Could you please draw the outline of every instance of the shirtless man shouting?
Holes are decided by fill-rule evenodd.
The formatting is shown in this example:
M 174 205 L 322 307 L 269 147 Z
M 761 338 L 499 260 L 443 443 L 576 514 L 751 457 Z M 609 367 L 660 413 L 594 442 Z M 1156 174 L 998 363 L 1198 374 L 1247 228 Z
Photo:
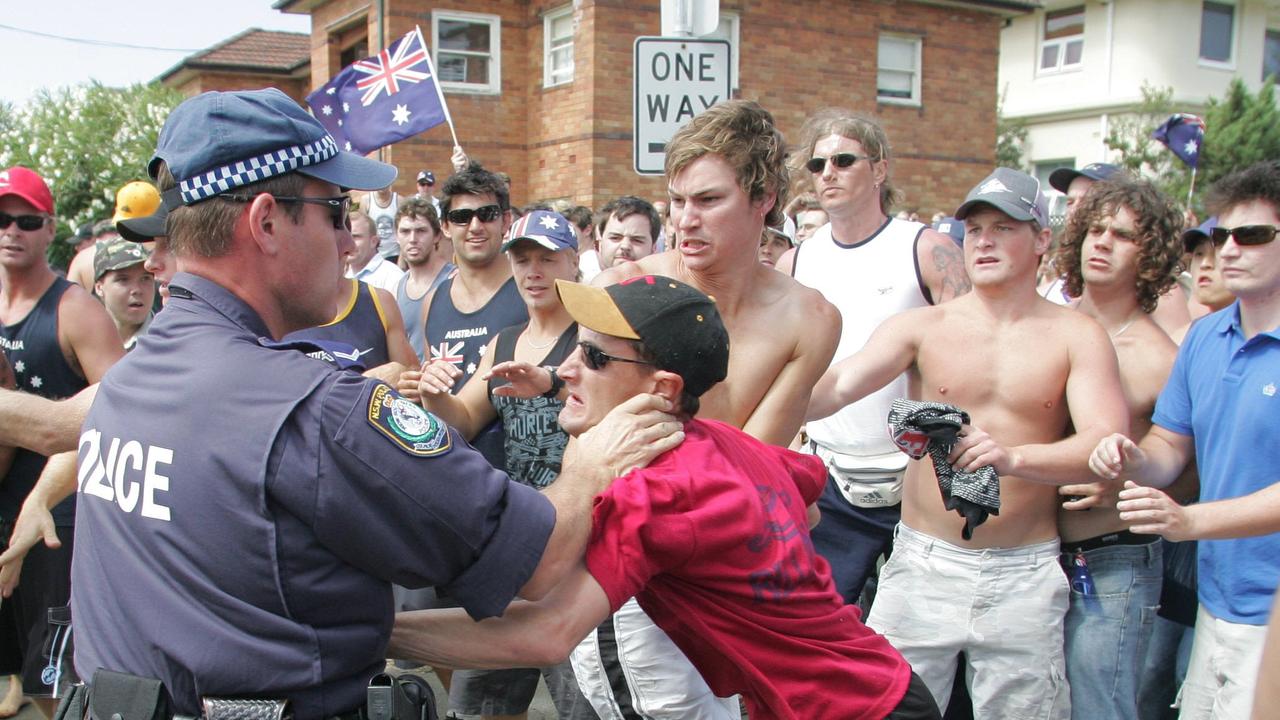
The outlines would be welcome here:
M 1031 717 L 1068 718 L 1069 710 L 1062 645 L 1068 586 L 1058 565 L 1057 488 L 1086 474 L 1088 457 L 1098 439 L 1128 424 L 1115 358 L 1104 330 L 1091 318 L 1041 299 L 1035 292 L 1035 271 L 1050 242 L 1045 202 L 1036 179 L 1002 167 L 973 189 L 954 215 L 966 225 L 965 263 L 974 291 L 948 303 L 903 312 L 882 323 L 861 351 L 831 368 L 814 390 L 809 418 L 822 418 L 907 372 L 913 399 L 951 404 L 969 413 L 973 424 L 964 426 L 948 460 L 953 467 L 971 472 L 992 465 L 1000 477 L 1001 509 L 964 540 L 961 519 L 943 505 L 933 465 L 927 460 L 910 463 L 904 481 L 901 524 L 868 622 L 897 646 L 929 687 L 941 708 L 950 697 L 958 653 L 965 652 L 970 666 L 970 690 L 976 718 Z

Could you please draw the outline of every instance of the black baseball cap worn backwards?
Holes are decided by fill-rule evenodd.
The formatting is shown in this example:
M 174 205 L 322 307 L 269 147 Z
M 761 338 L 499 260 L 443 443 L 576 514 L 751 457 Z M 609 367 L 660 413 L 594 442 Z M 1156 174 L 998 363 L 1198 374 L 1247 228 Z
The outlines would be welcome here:
M 160 160 L 165 162 L 180 188 L 180 204 L 189 205 L 264 179 L 295 172 L 348 189 L 375 190 L 392 184 L 398 172 L 394 166 L 337 149 L 337 143 L 318 121 L 280 90 L 270 89 L 235 92 L 208 92 L 186 100 L 172 111 L 161 130 L 155 154 L 147 168 L 153 180 L 157 177 Z
M 602 288 L 561 280 L 556 280 L 556 289 L 567 311 L 582 326 L 604 334 L 642 342 L 654 358 L 657 367 L 681 375 L 686 392 L 698 397 L 727 376 L 729 356 L 729 336 L 717 309 L 713 298 L 686 284 L 665 276 L 649 275 L 631 278 L 614 285 Z

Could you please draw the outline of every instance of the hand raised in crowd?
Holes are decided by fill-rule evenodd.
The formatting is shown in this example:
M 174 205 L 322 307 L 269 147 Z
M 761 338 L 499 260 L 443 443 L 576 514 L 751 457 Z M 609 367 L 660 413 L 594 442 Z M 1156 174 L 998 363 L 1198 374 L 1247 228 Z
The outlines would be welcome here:
M 497 363 L 482 379 L 487 381 L 490 377 L 495 376 L 505 379 L 510 384 L 494 388 L 493 395 L 526 399 L 541 395 L 549 391 L 553 383 L 549 369 L 526 362 L 516 361 Z
M 49 548 L 57 548 L 61 546 L 54 520 L 48 508 L 39 497 L 34 500 L 30 497 L 24 503 L 18 515 L 6 550 L 0 556 L 0 597 L 9 598 L 18 585 L 24 559 L 31 548 L 41 541 Z
M 469 157 L 461 146 L 455 145 L 450 159 L 454 172 L 461 172 L 467 165 L 469 161 Z
M 634 469 L 644 467 L 661 454 L 676 447 L 684 440 L 683 423 L 673 415 L 671 402 L 657 394 L 642 394 L 631 398 L 615 407 L 595 426 L 572 440 L 566 448 L 564 465 L 585 464 L 609 468 L 608 479 L 594 491 L 604 490 L 614 478 L 623 476 Z
M 967 472 L 975 472 L 982 467 L 990 465 L 1001 475 L 1014 474 L 1015 459 L 1012 452 L 999 444 L 986 432 L 976 426 L 962 425 L 959 437 L 948 459 L 953 468 Z
M 1160 490 L 1127 481 L 1119 494 L 1120 500 L 1117 504 L 1120 519 L 1127 524 L 1132 532 L 1143 534 L 1158 534 L 1171 541 L 1181 541 L 1198 538 L 1194 525 L 1194 511 L 1190 508 L 1180 505 L 1165 493 Z
M 1109 480 L 1124 480 L 1130 471 L 1145 462 L 1146 456 L 1139 446 L 1123 434 L 1116 433 L 1102 439 L 1096 447 L 1089 459 L 1090 470 L 1100 477 Z
M 418 383 L 418 394 L 424 398 L 430 395 L 449 394 L 456 380 L 463 375 L 462 371 L 452 363 L 444 360 L 434 360 L 423 364 Z M 402 383 L 404 378 L 407 373 L 402 376 Z

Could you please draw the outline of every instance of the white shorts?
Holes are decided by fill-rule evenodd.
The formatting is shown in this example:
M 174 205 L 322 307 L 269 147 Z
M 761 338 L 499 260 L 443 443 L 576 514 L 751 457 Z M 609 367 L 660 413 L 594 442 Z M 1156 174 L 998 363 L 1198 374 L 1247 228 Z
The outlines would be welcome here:
M 655 720 L 740 720 L 738 697 L 717 698 L 684 654 L 661 629 L 657 627 L 632 598 L 598 628 L 584 638 L 570 656 L 580 690 L 603 720 L 627 720 L 637 717 Z
M 1069 584 L 1059 564 L 1059 540 L 1006 549 L 970 550 L 933 538 L 899 523 L 891 557 L 881 571 L 879 585 L 867 624 L 882 634 L 900 651 L 929 689 L 939 707 L 945 711 L 952 690 L 959 654 L 965 653 L 968 664 L 967 680 L 976 720 L 1009 718 L 1055 720 L 1071 717 L 1063 647 L 1063 629 L 1069 594 Z
M 1213 719 L 1218 720 L 1247 720 L 1251 715 L 1258 673 L 1267 627 L 1243 624 L 1215 618 L 1201 605 L 1198 609 L 1193 643 L 1186 676 L 1176 704 L 1180 709 L 1179 720 Z

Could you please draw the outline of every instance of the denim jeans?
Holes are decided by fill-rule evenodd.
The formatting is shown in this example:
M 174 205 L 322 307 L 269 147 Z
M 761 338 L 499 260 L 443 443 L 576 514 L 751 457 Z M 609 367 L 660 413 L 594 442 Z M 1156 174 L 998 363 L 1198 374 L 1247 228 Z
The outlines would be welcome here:
M 1161 544 L 1156 541 L 1140 545 L 1113 545 L 1086 551 L 1084 556 L 1093 581 L 1094 592 L 1087 596 L 1072 588 L 1065 624 L 1065 648 L 1073 718 L 1081 720 L 1130 720 L 1137 717 L 1138 683 L 1159 604 L 1162 574 Z M 1073 553 L 1063 552 L 1063 566 L 1070 569 Z
M 1194 632 L 1193 628 L 1159 616 L 1155 622 L 1153 633 L 1148 648 L 1139 686 L 1139 720 L 1177 720 L 1178 710 L 1173 705 L 1179 688 L 1186 676 Z

